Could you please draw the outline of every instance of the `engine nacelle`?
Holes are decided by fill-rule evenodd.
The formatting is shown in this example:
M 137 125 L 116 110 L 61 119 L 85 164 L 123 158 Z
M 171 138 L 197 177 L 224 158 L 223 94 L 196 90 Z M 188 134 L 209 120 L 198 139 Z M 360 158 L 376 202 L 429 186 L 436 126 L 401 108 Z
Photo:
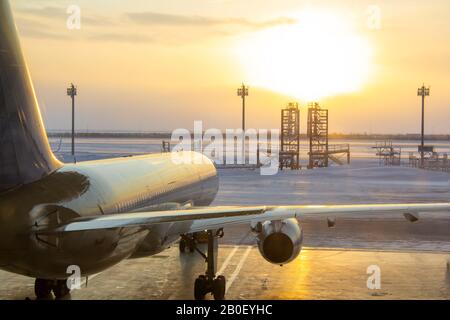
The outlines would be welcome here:
M 296 219 L 292 218 L 292 219 L 273 221 L 267 221 L 257 226 L 258 237 L 257 235 L 258 248 L 261 254 L 268 262 L 275 264 L 285 264 L 295 259 L 301 251 L 303 239 L 303 231 Z

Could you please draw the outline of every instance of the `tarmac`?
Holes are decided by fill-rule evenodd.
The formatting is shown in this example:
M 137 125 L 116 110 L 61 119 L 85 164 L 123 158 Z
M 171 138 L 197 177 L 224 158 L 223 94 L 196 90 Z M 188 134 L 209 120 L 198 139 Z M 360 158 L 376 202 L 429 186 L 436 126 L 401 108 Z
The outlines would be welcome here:
M 419 221 L 414 223 L 408 222 L 400 215 L 382 215 L 347 216 L 338 218 L 334 228 L 329 228 L 323 219 L 311 218 L 300 221 L 304 234 L 304 246 L 300 255 L 292 262 L 283 266 L 273 265 L 265 261 L 258 251 L 255 238 L 246 224 L 225 229 L 225 236 L 221 241 L 218 262 L 218 272 L 227 278 L 227 299 L 429 299 L 450 299 L 450 216 L 448 212 L 421 215 Z M 268 204 L 369 203 L 449 201 L 448 174 L 408 168 L 365 167 L 365 163 L 346 167 L 294 172 L 285 171 L 275 176 L 263 177 L 256 170 L 226 169 L 219 172 L 221 182 L 219 192 L 214 205 L 239 204 Z M 175 246 L 155 256 L 140 259 L 123 261 L 112 268 L 89 278 L 80 290 L 74 290 L 70 298 L 75 300 L 130 299 L 193 299 L 193 285 L 196 277 L 205 271 L 204 259 L 197 253 L 181 253 Z M 34 297 L 34 279 L 0 271 L 0 299 L 21 300 Z
M 396 252 L 372 250 L 324 249 L 305 248 L 297 259 L 284 266 L 273 265 L 263 260 L 255 246 L 242 246 L 224 245 L 220 247 L 219 270 L 227 279 L 227 299 L 245 300 L 252 299 L 330 299 L 334 300 L 345 299 L 450 299 L 450 271 L 448 265 L 450 258 L 450 253 L 422 252 Z M 76 300 L 114 300 L 133 299 L 142 300 L 193 299 L 193 284 L 196 277 L 204 272 L 204 261 L 197 253 L 180 253 L 175 247 L 155 256 L 136 260 L 127 260 L 93 277 L 78 290 L 74 290 L 69 298 Z M 33 297 L 34 280 L 26 277 L 0 272 L 0 299 L 22 300 Z M 380 285 L 376 288 L 370 278 L 373 274 L 372 267 L 379 267 Z

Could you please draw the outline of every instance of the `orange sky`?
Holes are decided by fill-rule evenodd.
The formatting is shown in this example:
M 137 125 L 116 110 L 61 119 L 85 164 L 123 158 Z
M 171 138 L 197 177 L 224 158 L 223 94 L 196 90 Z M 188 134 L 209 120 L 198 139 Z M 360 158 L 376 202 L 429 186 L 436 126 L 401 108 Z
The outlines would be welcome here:
M 12 4 L 25 53 L 48 129 L 66 129 L 70 127 L 69 101 L 64 89 L 73 80 L 79 87 L 77 125 L 79 130 L 96 130 L 169 131 L 175 128 L 192 128 L 194 120 L 203 120 L 206 128 L 235 128 L 240 126 L 240 102 L 235 90 L 243 80 L 251 87 L 248 102 L 247 127 L 262 128 L 278 128 L 280 108 L 293 99 L 305 105 L 309 93 L 316 91 L 322 93 L 318 101 L 330 110 L 330 128 L 332 132 L 413 133 L 420 130 L 420 100 L 416 95 L 417 88 L 424 82 L 431 86 L 431 95 L 427 101 L 427 133 L 449 133 L 450 111 L 450 2 L 443 0 L 430 2 L 420 1 L 289 1 L 182 0 L 154 1 L 135 0 L 130 2 L 103 0 L 37 1 L 15 0 Z M 72 3 L 81 7 L 81 30 L 68 30 L 66 9 Z M 378 5 L 381 19 L 379 29 L 371 26 L 372 11 L 368 11 L 369 5 Z

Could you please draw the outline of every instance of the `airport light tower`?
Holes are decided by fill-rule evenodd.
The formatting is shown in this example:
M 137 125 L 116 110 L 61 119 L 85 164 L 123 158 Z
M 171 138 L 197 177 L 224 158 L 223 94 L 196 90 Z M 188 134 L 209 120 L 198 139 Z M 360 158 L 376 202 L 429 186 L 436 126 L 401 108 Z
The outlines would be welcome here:
M 75 154 L 75 97 L 77 94 L 77 89 L 74 85 L 73 82 L 67 89 L 67 95 L 71 97 L 72 103 L 72 142 L 71 151 L 73 157 Z
M 237 95 L 241 97 L 242 99 L 242 129 L 245 135 L 245 99 L 247 95 L 248 97 L 249 90 L 248 92 L 248 87 L 244 85 L 244 83 L 243 82 L 241 86 L 237 91 Z
M 417 95 L 422 97 L 422 112 L 421 131 L 421 145 L 420 149 L 421 157 L 421 165 L 423 168 L 424 164 L 424 153 L 425 149 L 424 142 L 424 121 L 425 119 L 424 114 L 425 110 L 424 109 L 425 101 L 425 97 L 430 95 L 430 89 L 425 87 L 424 85 L 418 89 L 418 91 Z

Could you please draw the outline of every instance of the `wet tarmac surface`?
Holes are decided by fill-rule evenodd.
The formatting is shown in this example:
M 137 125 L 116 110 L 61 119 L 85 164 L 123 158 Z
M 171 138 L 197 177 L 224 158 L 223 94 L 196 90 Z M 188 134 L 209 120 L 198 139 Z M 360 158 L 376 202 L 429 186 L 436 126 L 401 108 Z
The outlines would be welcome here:
M 348 216 L 338 218 L 334 228 L 328 228 L 325 219 L 311 218 L 300 221 L 304 234 L 304 249 L 297 259 L 282 267 L 268 263 L 261 256 L 255 244 L 255 238 L 246 225 L 227 228 L 220 247 L 218 271 L 227 277 L 227 299 L 450 299 L 450 217 L 448 212 L 421 215 L 417 223 L 409 223 L 400 215 L 382 215 L 370 214 L 363 217 Z M 219 192 L 214 205 L 291 204 L 329 204 L 449 201 L 449 174 L 421 171 L 408 168 L 362 167 L 353 165 L 348 167 L 296 172 L 286 171 L 272 177 L 260 176 L 258 172 L 249 170 L 219 170 L 221 182 Z M 71 299 L 192 299 L 194 279 L 205 271 L 205 265 L 201 255 L 189 253 L 180 254 L 177 245 L 155 256 L 136 260 L 127 260 L 89 279 L 88 286 L 73 292 Z M 0 271 L 0 299 L 23 299 L 34 296 L 34 279 Z M 380 289 L 368 289 L 367 284 L 369 276 L 367 269 L 371 266 L 378 266 L 381 273 Z
M 447 265 L 450 261 L 450 253 L 396 252 L 365 250 L 317 249 L 306 248 L 296 260 L 282 267 L 265 262 L 255 246 L 238 246 L 226 245 L 221 247 L 219 259 L 219 272 L 227 277 L 227 299 L 450 299 L 450 270 Z M 193 284 L 196 277 L 204 271 L 204 262 L 198 254 L 188 253 L 180 254 L 175 247 L 155 256 L 136 260 L 128 260 L 90 279 L 87 287 L 72 292 L 71 299 L 140 299 L 193 299 Z M 24 299 L 33 297 L 33 279 L 0 272 L 1 284 L 0 299 Z M 367 282 L 371 274 L 367 273 L 369 266 L 378 266 L 380 271 L 380 289 L 368 289 Z
M 292 262 L 283 266 L 273 265 L 265 261 L 259 253 L 254 236 L 246 224 L 228 229 L 220 243 L 218 266 L 218 273 L 227 276 L 227 299 L 450 299 L 450 221 L 445 214 L 435 214 L 429 218 L 423 218 L 414 224 L 395 217 L 380 219 L 340 219 L 334 228 L 328 228 L 322 219 L 310 219 L 301 222 L 304 232 L 305 246 L 299 257 Z M 112 268 L 90 278 L 87 286 L 73 292 L 71 299 L 101 300 L 106 299 L 192 299 L 194 279 L 205 271 L 204 259 L 197 253 L 180 254 L 177 245 L 153 257 L 124 261 Z M 33 298 L 34 279 L 0 271 L 0 299 L 19 299 Z M 372 290 L 367 288 L 368 266 L 379 266 L 381 274 L 381 288 Z

